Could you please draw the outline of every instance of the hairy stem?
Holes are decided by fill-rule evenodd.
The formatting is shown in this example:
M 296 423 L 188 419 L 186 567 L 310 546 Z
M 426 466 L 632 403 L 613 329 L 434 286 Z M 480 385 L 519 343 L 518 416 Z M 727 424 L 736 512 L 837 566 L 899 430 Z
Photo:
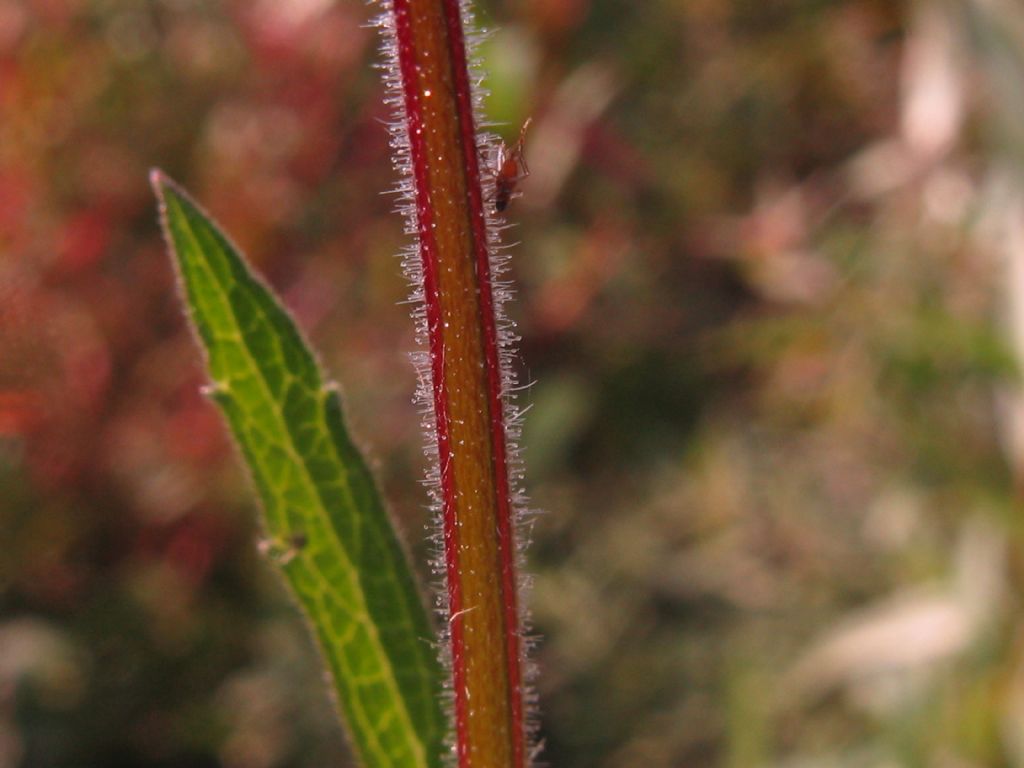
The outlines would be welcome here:
M 429 373 L 439 467 L 457 756 L 459 768 L 522 768 L 525 762 L 520 634 L 500 343 L 496 319 L 488 232 L 461 8 L 457 0 L 392 0 L 390 25 L 396 37 L 398 73 L 407 140 L 415 228 L 417 232 L 430 361 Z

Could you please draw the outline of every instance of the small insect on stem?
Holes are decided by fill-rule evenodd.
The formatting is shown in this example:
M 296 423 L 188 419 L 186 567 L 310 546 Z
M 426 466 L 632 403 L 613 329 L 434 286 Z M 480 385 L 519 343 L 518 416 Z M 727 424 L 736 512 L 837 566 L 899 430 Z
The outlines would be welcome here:
M 523 124 L 518 139 L 510 149 L 502 141 L 497 148 L 496 162 L 494 199 L 493 199 L 495 211 L 500 213 L 506 209 L 511 199 L 515 196 L 518 183 L 528 176 L 530 172 L 525 160 L 523 148 L 525 136 L 532 119 L 528 118 Z

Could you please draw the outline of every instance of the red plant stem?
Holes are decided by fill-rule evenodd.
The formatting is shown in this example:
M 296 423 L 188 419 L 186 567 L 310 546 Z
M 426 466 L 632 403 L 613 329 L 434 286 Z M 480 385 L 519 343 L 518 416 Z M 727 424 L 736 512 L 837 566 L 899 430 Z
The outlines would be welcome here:
M 501 366 L 478 149 L 461 14 L 457 0 L 393 0 L 394 23 L 409 142 L 429 342 L 431 383 L 439 457 L 458 764 L 461 768 L 523 768 L 525 759 L 519 622 Z

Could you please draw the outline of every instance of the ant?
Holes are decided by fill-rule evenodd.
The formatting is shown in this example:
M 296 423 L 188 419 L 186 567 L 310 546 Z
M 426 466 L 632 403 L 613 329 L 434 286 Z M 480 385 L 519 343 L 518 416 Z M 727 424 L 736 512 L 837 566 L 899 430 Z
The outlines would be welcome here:
M 529 176 L 530 172 L 525 160 L 523 149 L 524 139 L 532 118 L 528 118 L 523 124 L 518 139 L 511 147 L 507 147 L 504 142 L 500 142 L 497 148 L 495 165 L 497 169 L 494 173 L 495 183 L 493 203 L 495 211 L 500 213 L 504 211 L 513 197 L 517 196 L 516 189 L 519 182 Z

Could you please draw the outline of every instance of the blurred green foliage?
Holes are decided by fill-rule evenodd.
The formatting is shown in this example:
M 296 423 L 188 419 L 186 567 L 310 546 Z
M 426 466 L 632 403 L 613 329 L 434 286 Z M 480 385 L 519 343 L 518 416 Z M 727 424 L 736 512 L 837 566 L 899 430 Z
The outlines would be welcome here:
M 532 114 L 525 195 L 511 207 L 523 363 L 528 487 L 540 509 L 529 553 L 546 760 L 555 767 L 796 766 L 1024 766 L 1024 647 L 1021 507 L 1024 415 L 1019 368 L 1024 349 L 1024 10 L 1012 0 L 698 0 L 634 3 L 605 0 L 510 0 L 483 6 L 493 115 L 509 136 Z M 0 766 L 317 766 L 346 764 L 346 750 L 303 625 L 256 555 L 252 500 L 214 410 L 199 394 L 200 364 L 180 317 L 146 182 L 146 168 L 159 164 L 193 190 L 277 287 L 344 384 L 354 431 L 377 456 L 385 487 L 421 555 L 426 513 L 411 366 L 412 335 L 396 253 L 405 240 L 384 190 L 393 184 L 369 9 L 356 1 L 0 0 Z

